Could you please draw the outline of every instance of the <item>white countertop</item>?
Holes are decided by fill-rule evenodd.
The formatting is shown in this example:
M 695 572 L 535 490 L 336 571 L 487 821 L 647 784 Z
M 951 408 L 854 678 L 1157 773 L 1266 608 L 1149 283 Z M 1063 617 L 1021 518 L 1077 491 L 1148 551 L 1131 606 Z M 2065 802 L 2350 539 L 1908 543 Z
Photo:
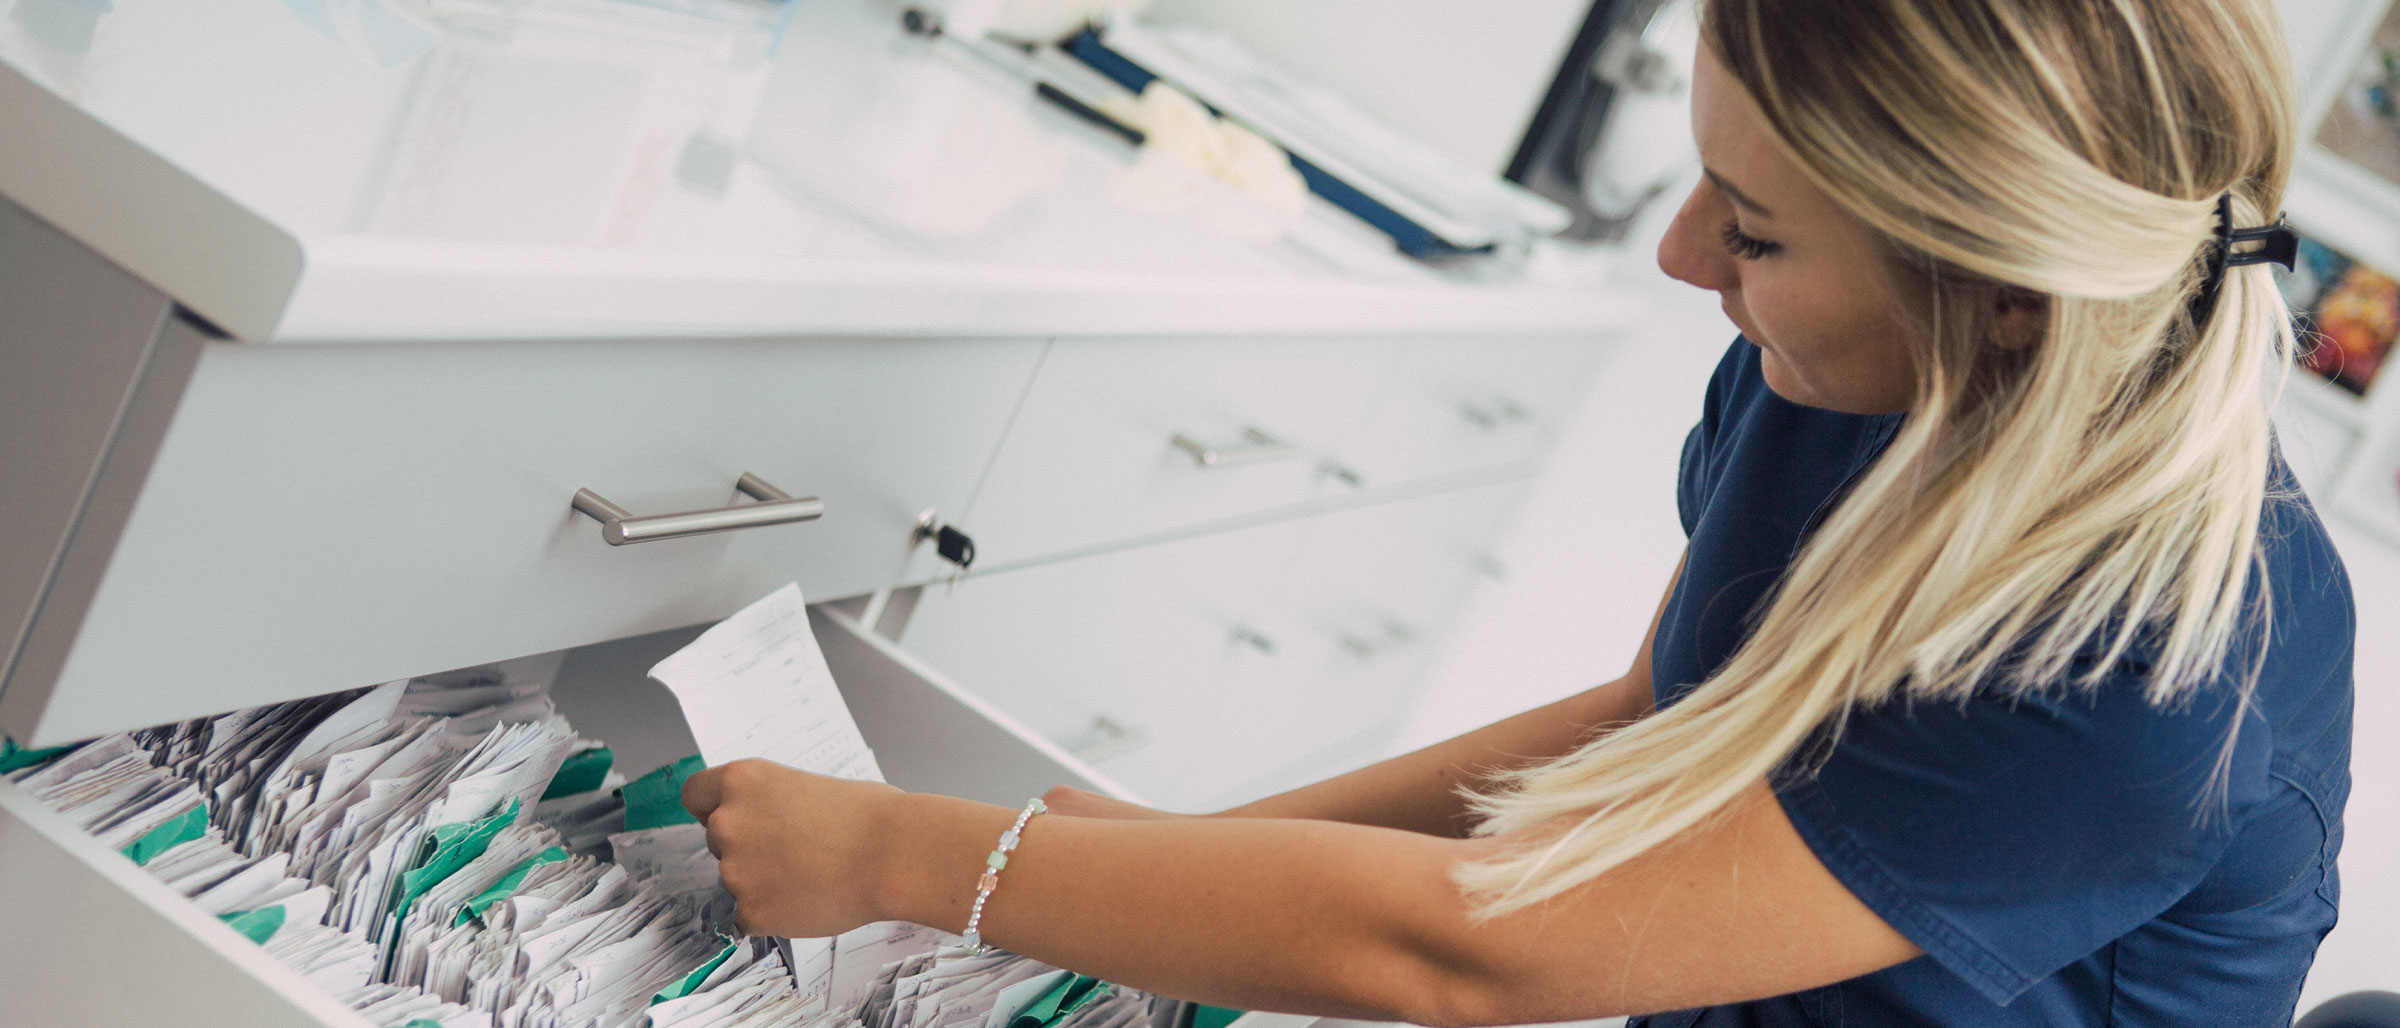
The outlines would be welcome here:
M 893 0 L 808 0 L 786 7 L 746 0 L 112 0 L 0 0 L 0 191 L 241 339 L 311 341 L 685 335 L 990 335 L 1377 332 L 1610 332 L 1639 316 L 1638 297 L 1607 285 L 1618 256 L 1538 253 L 1529 272 L 1482 269 L 1483 283 L 1419 266 L 1321 203 L 1260 241 L 1261 211 L 1217 185 L 1161 177 L 1125 145 L 899 33 Z

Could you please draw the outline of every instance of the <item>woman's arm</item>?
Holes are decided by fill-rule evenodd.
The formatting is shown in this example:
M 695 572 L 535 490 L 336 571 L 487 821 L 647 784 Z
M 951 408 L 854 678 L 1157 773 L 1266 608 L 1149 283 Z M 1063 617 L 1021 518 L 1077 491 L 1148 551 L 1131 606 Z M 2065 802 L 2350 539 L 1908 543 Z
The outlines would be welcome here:
M 1134 987 L 1235 1007 L 1455 1025 L 1551 1021 L 1737 1001 L 1784 993 L 1857 976 L 1912 958 L 1919 951 L 1853 896 L 1815 859 L 1763 782 L 1705 825 L 1544 905 L 1484 922 L 1449 878 L 1454 867 L 1504 844 L 1321 821 L 1220 819 L 1116 820 L 1052 815 L 1033 819 L 992 894 L 979 929 L 996 946 Z M 686 785 L 686 800 L 702 817 L 747 931 L 816 937 L 891 918 L 961 931 L 987 854 L 1016 813 L 1005 808 L 816 776 L 748 760 L 703 772 Z
M 1541 906 L 1486 922 L 1451 881 L 1452 869 L 1510 840 L 1453 838 L 1462 810 L 1454 789 L 1497 764 L 1564 752 L 1599 727 L 1647 712 L 1649 641 L 1629 675 L 1615 684 L 1393 761 L 1252 805 L 1265 816 L 1129 820 L 1054 812 L 1030 823 L 988 903 L 980 930 L 997 946 L 1132 986 L 1231 1006 L 1400 1020 L 1430 1025 L 1552 1021 L 1746 1000 L 1843 980 L 1910 959 L 1920 951 L 1847 891 L 1815 858 L 1763 782 L 1700 827 Z M 685 801 L 702 819 L 747 931 L 802 936 L 828 935 L 877 920 L 902 919 L 962 931 L 987 854 L 1016 813 L 1005 808 L 816 776 L 748 760 L 702 772 L 686 783 Z
M 1433 835 L 1463 837 L 1473 825 L 1460 789 L 1480 789 L 1502 773 L 1560 757 L 1600 734 L 1648 714 L 1652 708 L 1651 649 L 1660 617 L 1680 575 L 1680 563 L 1665 591 L 1631 667 L 1620 679 L 1436 744 L 1337 777 L 1265 798 L 1212 816 L 1224 818 L 1314 819 L 1399 829 Z M 1151 809 L 1062 786 L 1044 796 L 1054 811 L 1075 816 L 1134 818 L 1167 816 Z

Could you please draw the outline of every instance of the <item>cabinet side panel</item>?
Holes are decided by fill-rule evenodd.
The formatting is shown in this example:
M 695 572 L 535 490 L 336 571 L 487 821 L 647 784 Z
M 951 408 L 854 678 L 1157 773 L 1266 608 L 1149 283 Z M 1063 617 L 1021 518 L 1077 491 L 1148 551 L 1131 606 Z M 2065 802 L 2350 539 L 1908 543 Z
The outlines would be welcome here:
M 366 1028 L 366 1023 L 247 941 L 10 784 L 0 783 L 0 924 L 11 926 L 0 937 L 0 1025 L 152 1025 L 188 1028 Z
M 47 718 L 60 675 L 145 483 L 207 341 L 192 325 L 171 318 L 163 322 L 133 379 L 133 385 L 71 531 L 65 535 L 50 581 L 24 621 L 24 629 L 0 686 L 0 730 L 28 746 L 46 746 L 91 736 L 93 731 L 61 733 L 52 729 Z
M 893 784 L 914 791 L 932 792 L 1013 807 L 1060 784 L 1106 795 L 1125 796 L 1125 790 L 1042 737 L 839 612 L 820 606 L 811 608 L 812 628 L 861 732 Z
M 0 679 L 3 683 L 123 415 L 143 363 L 169 306 L 165 298 L 5 199 L 0 199 L 0 322 Z

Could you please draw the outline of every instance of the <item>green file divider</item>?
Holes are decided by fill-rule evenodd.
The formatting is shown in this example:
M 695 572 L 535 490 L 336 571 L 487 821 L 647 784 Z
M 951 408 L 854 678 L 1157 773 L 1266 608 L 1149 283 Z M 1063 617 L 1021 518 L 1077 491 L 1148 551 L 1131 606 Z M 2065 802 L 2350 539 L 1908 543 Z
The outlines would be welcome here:
M 540 865 L 567 859 L 570 855 L 563 848 L 552 846 L 521 863 L 505 874 L 492 886 L 472 899 L 462 909 L 454 924 L 464 924 L 470 920 L 480 920 L 487 909 L 511 896 L 534 868 Z
M 607 746 L 598 746 L 580 751 L 568 757 L 554 776 L 541 798 L 546 800 L 598 790 L 613 766 L 614 757 L 613 750 Z
M 278 905 L 225 914 L 219 918 L 256 944 L 263 945 L 285 924 L 286 911 L 283 905 Z
M 204 802 L 150 831 L 120 851 L 139 865 L 144 865 L 174 847 L 199 838 L 205 833 L 208 822 L 208 812 Z
M 486 851 L 493 836 L 515 821 L 520 809 L 520 801 L 513 797 L 505 810 L 479 820 L 435 827 L 421 848 L 416 866 L 402 875 L 398 886 L 400 893 L 393 915 L 397 921 L 404 922 L 415 899 Z
M 35 750 L 22 748 L 11 739 L 0 737 L 0 774 L 8 773 L 48 761 L 73 749 L 74 745 L 61 746 Z
M 685 780 L 706 767 L 702 757 L 696 754 L 650 772 L 626 784 L 619 790 L 626 803 L 626 831 L 637 831 L 686 823 L 696 823 L 697 819 L 682 804 L 681 793 Z
M 718 953 L 700 966 L 655 995 L 650 1001 L 652 1005 L 688 996 L 702 985 L 710 974 L 714 972 L 733 955 L 740 943 L 728 937 L 720 935 L 725 945 Z
M 1050 1028 L 1095 998 L 1108 994 L 1112 986 L 1101 980 L 1077 973 L 1062 979 L 1015 1016 L 1009 1023 L 1009 1028 Z

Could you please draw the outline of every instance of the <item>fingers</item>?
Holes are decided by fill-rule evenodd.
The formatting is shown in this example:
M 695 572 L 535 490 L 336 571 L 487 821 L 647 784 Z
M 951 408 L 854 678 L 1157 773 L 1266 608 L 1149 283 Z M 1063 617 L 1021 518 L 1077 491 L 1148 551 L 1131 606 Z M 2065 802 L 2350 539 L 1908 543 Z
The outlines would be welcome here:
M 681 800 L 684 806 L 705 826 L 711 814 L 723 803 L 724 779 L 725 767 L 708 768 L 696 773 L 686 780 L 681 791 Z

